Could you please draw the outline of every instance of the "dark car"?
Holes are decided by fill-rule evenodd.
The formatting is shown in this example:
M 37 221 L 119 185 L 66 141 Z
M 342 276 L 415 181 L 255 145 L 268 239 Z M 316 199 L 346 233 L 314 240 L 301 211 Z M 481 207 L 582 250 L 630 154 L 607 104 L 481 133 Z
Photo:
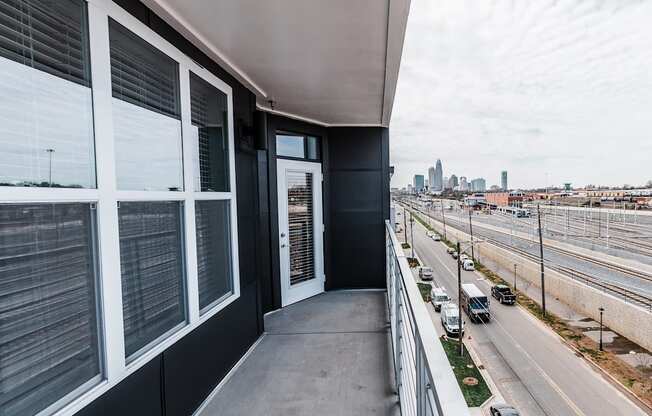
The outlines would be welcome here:
M 491 292 L 492 296 L 498 300 L 502 304 L 512 304 L 512 305 L 516 303 L 516 295 L 512 292 L 510 286 L 499 284 L 492 287 Z
M 506 404 L 495 404 L 490 407 L 490 416 L 519 416 L 520 414 L 514 407 Z

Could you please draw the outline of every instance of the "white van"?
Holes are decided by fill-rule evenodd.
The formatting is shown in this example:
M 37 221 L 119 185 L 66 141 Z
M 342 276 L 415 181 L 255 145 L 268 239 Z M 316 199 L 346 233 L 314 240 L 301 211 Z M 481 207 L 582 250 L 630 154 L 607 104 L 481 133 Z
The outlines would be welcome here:
M 450 298 L 447 294 L 443 288 L 438 287 L 434 287 L 431 291 L 431 301 L 435 309 L 438 313 L 442 308 L 442 306 L 450 302 Z
M 459 314 L 458 305 L 454 303 L 450 302 L 442 307 L 441 316 L 441 322 L 444 329 L 447 335 L 453 337 L 459 337 L 460 331 L 460 318 Z M 464 328 L 462 324 L 462 337 L 464 333 Z
M 474 271 L 474 262 L 470 259 L 465 259 L 462 264 L 462 268 L 466 271 Z

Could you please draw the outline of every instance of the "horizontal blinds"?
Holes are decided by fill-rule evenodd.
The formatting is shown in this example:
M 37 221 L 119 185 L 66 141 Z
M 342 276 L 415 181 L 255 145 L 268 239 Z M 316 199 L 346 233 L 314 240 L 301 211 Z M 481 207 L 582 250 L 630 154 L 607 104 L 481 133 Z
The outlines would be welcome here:
M 112 87 L 113 97 L 180 120 L 178 64 L 173 60 L 113 20 L 109 22 Z
M 196 201 L 196 229 L 199 297 L 200 311 L 233 291 L 231 254 L 229 201 L 220 200 L 218 201 Z
M 202 191 L 210 191 L 229 192 L 229 175 L 228 144 L 226 126 L 227 108 L 226 95 L 202 79 L 191 73 L 190 79 L 191 113 L 192 124 L 198 127 L 198 135 L 199 181 Z
M 98 339 L 95 257 L 93 244 L 94 226 L 93 211 L 90 204 L 0 205 L 0 414 L 7 416 L 35 414 L 100 374 Z
M 125 347 L 126 357 L 131 356 L 167 332 L 185 321 L 184 289 L 181 218 L 181 204 L 177 202 L 121 202 L 119 210 L 119 226 Z
M 85 86 L 91 86 L 89 53 L 86 2 L 82 0 L 0 0 L 0 56 Z
M 290 258 L 290 284 L 292 285 L 315 278 L 314 265 L 314 244 L 313 187 L 313 177 L 312 173 L 288 171 L 287 176 L 288 202 L 288 223 Z

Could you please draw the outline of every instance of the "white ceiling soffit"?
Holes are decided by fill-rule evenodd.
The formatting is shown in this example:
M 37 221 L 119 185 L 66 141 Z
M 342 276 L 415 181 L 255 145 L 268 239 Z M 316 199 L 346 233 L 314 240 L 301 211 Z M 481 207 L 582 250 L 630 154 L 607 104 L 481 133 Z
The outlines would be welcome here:
M 390 120 L 409 10 L 410 0 L 143 0 L 144 3 L 221 65 L 256 94 L 259 108 L 270 109 L 269 101 L 274 100 L 274 112 L 328 126 L 343 125 L 387 126 Z

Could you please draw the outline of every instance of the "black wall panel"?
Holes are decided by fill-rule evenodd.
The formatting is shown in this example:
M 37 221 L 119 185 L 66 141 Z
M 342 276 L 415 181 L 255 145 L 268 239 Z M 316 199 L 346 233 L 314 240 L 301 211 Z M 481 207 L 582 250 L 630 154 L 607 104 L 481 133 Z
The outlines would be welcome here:
M 78 412 L 76 416 L 113 416 L 117 415 L 126 416 L 134 415 L 145 416 L 158 416 L 163 414 L 161 374 L 162 366 L 162 356 L 159 356 L 149 362 L 136 372 L 128 377 L 108 392 Z
M 385 264 L 384 221 L 389 218 L 389 138 L 387 129 L 372 127 L 338 127 L 328 129 L 328 139 L 330 190 L 329 208 L 330 214 L 330 238 L 331 256 L 325 260 L 329 264 L 328 289 L 359 288 L 385 288 Z

